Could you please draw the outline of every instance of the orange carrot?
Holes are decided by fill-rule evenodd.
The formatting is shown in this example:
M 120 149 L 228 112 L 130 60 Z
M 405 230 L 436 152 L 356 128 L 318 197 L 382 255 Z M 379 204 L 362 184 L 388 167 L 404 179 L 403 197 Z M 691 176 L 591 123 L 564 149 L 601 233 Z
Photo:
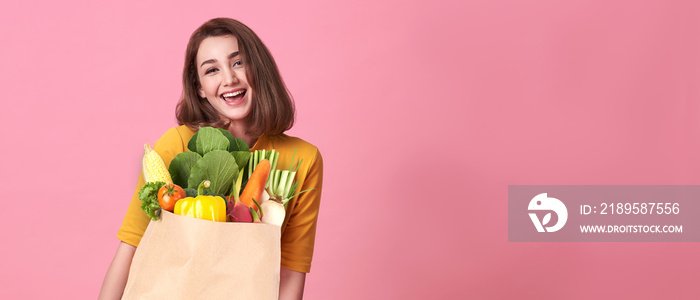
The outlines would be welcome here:
M 269 175 L 271 166 L 269 161 L 265 159 L 259 162 L 255 168 L 245 187 L 240 196 L 241 203 L 245 205 L 258 211 L 258 208 L 252 200 L 260 201 L 263 192 Z

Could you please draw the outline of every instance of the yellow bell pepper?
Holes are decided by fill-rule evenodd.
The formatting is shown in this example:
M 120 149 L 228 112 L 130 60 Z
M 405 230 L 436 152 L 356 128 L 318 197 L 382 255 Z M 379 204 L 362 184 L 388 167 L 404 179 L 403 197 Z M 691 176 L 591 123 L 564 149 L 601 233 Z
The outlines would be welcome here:
M 210 181 L 206 180 L 198 186 L 198 196 L 195 198 L 189 197 L 178 200 L 175 205 L 174 212 L 175 214 L 213 221 L 220 222 L 226 222 L 226 204 L 224 199 L 218 196 L 209 196 L 203 195 L 203 189 L 210 185 Z

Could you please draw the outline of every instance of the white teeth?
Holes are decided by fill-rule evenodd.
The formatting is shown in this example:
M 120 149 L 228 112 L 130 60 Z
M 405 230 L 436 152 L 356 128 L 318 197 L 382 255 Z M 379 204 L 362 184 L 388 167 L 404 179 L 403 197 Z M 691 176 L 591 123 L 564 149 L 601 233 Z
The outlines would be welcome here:
M 223 94 L 222 96 L 225 97 L 234 97 L 239 95 L 243 93 L 246 90 L 240 90 L 235 92 Z

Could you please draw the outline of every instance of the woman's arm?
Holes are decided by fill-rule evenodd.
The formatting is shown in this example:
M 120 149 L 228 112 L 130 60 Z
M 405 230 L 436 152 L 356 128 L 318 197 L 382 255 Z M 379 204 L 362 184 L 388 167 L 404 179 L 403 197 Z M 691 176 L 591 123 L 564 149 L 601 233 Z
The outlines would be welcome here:
M 303 297 L 303 293 L 305 282 L 306 273 L 294 271 L 284 267 L 281 267 L 280 272 L 280 283 L 279 300 L 301 300 Z
M 123 242 L 122 241 L 119 245 L 110 267 L 108 269 L 98 297 L 99 300 L 114 299 L 121 299 L 127 280 L 130 267 L 136 248 L 133 246 Z

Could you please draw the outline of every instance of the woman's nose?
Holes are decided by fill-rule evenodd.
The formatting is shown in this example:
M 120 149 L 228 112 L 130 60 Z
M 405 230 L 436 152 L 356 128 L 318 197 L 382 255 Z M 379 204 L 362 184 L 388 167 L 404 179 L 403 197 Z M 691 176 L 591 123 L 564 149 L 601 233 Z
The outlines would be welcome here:
M 224 85 L 232 85 L 238 82 L 238 77 L 237 79 L 235 72 L 232 70 L 228 69 L 224 71 L 224 77 L 223 81 Z

